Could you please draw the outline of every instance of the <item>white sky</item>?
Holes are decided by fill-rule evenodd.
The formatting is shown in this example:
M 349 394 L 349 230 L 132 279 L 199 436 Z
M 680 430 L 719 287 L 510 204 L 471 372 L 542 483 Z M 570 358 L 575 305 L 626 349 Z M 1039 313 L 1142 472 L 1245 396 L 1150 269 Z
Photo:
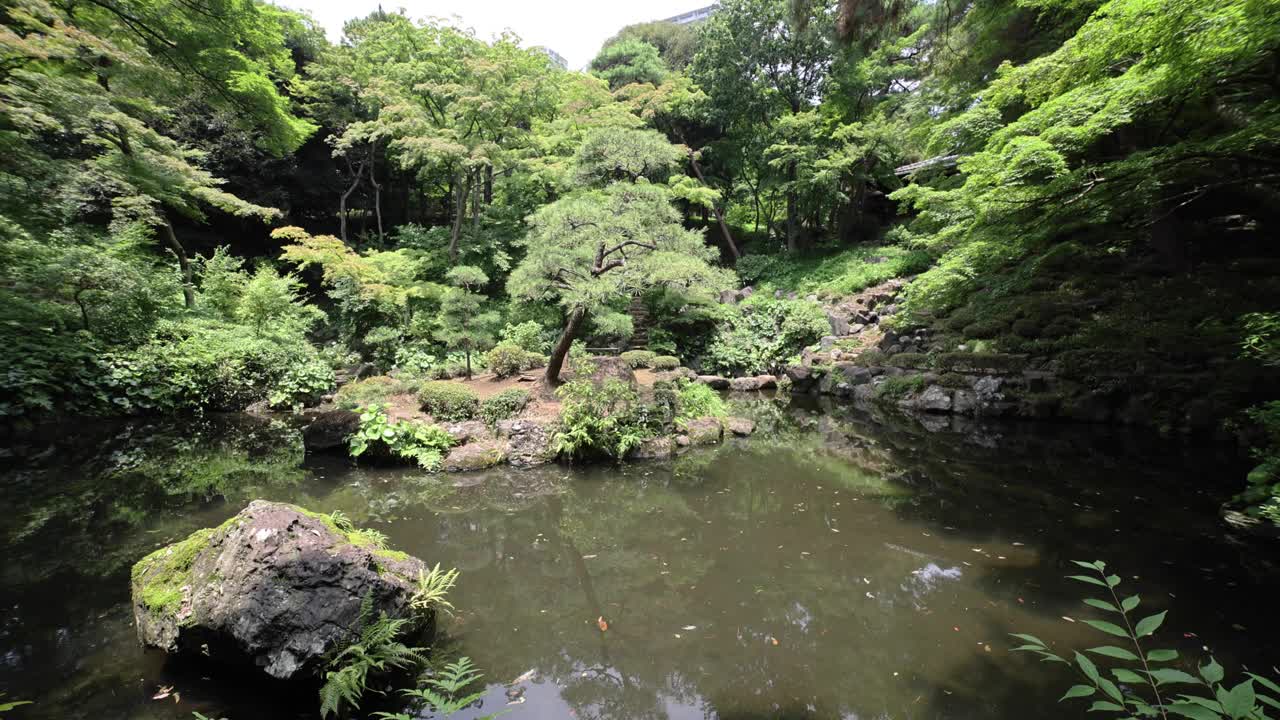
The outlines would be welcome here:
M 710 0 L 646 0 L 639 2 L 624 0 L 449 0 L 344 0 L 274 0 L 278 5 L 309 12 L 325 29 L 330 40 L 336 42 L 340 39 L 342 25 L 346 20 L 367 15 L 382 5 L 387 12 L 404 8 L 408 16 L 415 19 L 428 17 L 459 18 L 463 27 L 473 28 L 479 37 L 486 40 L 507 28 L 519 35 L 527 46 L 543 45 L 566 57 L 571 69 L 583 69 L 596 54 L 602 43 L 625 25 L 666 18 L 710 4 Z

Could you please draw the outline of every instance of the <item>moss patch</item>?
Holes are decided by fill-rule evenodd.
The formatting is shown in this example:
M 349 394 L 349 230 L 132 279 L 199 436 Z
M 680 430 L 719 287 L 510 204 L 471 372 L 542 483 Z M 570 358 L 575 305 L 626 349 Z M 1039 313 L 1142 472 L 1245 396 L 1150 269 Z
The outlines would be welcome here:
M 190 586 L 192 565 L 201 551 L 208 547 L 210 539 L 220 528 L 199 530 L 180 542 L 162 548 L 148 555 L 133 566 L 131 576 L 133 583 L 138 589 L 138 596 L 143 606 L 153 613 L 164 614 L 177 609 L 182 603 L 184 596 L 183 588 Z

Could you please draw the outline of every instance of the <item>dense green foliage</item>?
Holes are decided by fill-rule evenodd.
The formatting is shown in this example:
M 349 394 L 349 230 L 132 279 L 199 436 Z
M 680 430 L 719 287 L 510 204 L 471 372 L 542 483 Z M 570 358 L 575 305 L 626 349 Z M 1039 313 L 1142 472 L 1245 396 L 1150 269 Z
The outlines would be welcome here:
M 1277 476 L 1275 343 L 1280 261 L 1271 242 L 1279 218 L 1280 106 L 1273 77 L 1280 58 L 1280 9 L 1261 0 L 980 0 L 974 3 L 728 0 L 697 26 L 655 22 L 621 28 L 584 72 L 565 72 L 510 33 L 486 40 L 450 22 L 379 11 L 346 23 L 341 43 L 330 43 L 307 16 L 256 0 L 95 0 L 89 4 L 18 0 L 0 8 L 0 418 L 28 420 L 59 413 L 132 414 L 239 410 L 262 400 L 278 410 L 313 405 L 347 378 L 386 373 L 396 378 L 340 388 L 338 404 L 357 408 L 412 391 L 418 382 L 490 371 L 502 378 L 538 367 L 554 388 L 572 347 L 642 347 L 631 364 L 734 374 L 777 372 L 834 328 L 811 295 L 829 304 L 894 278 L 914 278 L 883 322 L 892 329 L 931 328 L 928 365 L 954 353 L 1026 355 L 1030 366 L 1108 394 L 1127 383 L 1154 404 L 1152 425 L 1173 431 L 1195 414 L 1220 420 L 1253 405 L 1248 421 L 1259 459 L 1246 500 L 1274 519 Z M 717 300 L 746 283 L 758 292 L 743 303 Z M 1209 410 L 1187 410 L 1198 392 Z
M 423 410 L 439 421 L 460 421 L 474 418 L 479 410 L 479 397 L 469 388 L 459 384 L 442 381 L 428 381 L 419 386 L 417 396 Z
M 479 417 L 489 426 L 496 426 L 499 421 L 515 417 L 521 413 L 529 403 L 531 399 L 527 391 L 517 388 L 512 388 L 503 391 L 482 401 L 479 410 Z

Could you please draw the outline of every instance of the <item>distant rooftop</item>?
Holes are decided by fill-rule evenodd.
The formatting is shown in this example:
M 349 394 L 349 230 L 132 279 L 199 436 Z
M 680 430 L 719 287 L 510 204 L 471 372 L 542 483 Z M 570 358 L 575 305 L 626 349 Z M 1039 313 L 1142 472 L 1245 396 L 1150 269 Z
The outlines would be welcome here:
M 718 4 L 714 4 L 693 10 L 662 20 L 664 22 L 669 22 L 677 24 L 689 24 L 702 21 L 710 17 L 713 12 L 718 8 Z

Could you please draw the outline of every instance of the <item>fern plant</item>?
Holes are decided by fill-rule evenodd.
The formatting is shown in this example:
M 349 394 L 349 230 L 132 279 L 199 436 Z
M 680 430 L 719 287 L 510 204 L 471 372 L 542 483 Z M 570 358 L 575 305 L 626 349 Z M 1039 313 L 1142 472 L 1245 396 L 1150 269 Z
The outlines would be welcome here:
M 483 677 L 470 659 L 465 656 L 454 662 L 446 664 L 437 676 L 426 678 L 424 682 L 425 687 L 403 691 L 403 694 L 425 709 L 445 717 L 451 716 L 481 699 L 485 693 L 483 689 L 468 693 L 464 691 Z M 404 713 L 394 713 L 379 712 L 374 715 L 381 720 L 414 720 L 414 716 Z M 499 712 L 483 716 L 477 720 L 490 720 L 508 712 L 504 710 Z
M 422 648 L 410 647 L 400 640 L 411 620 L 390 618 L 383 612 L 374 617 L 372 594 L 367 594 L 362 602 L 358 623 L 359 633 L 357 639 L 335 654 L 327 665 L 331 668 L 326 674 L 324 683 L 320 690 L 321 710 L 322 717 L 339 714 L 346 706 L 358 710 L 360 701 L 369 687 L 370 676 L 397 670 L 405 670 L 425 662 Z
M 1153 635 L 1163 623 L 1167 610 L 1134 621 L 1132 614 L 1140 605 L 1140 596 L 1119 597 L 1120 576 L 1106 573 L 1106 563 L 1073 561 L 1091 574 L 1069 576 L 1072 580 L 1106 589 L 1107 598 L 1088 598 L 1083 601 L 1091 607 L 1114 614 L 1120 623 L 1104 620 L 1083 620 L 1092 628 L 1123 640 L 1126 647 L 1106 645 L 1074 653 L 1074 664 L 1049 650 L 1043 641 L 1033 635 L 1013 634 L 1025 643 L 1014 650 L 1035 653 L 1045 661 L 1065 664 L 1079 670 L 1084 682 L 1071 687 L 1061 699 L 1094 699 L 1088 711 L 1110 713 L 1122 718 L 1162 718 L 1179 717 L 1197 720 L 1267 720 L 1266 707 L 1280 710 L 1280 686 L 1267 678 L 1248 672 L 1247 679 L 1230 687 L 1223 683 L 1226 671 L 1213 659 L 1198 668 L 1199 678 L 1167 664 L 1178 660 L 1178 652 L 1171 649 L 1146 649 L 1143 640 Z M 1132 663 L 1109 669 L 1113 682 L 1090 656 Z M 1275 698 L 1260 693 L 1254 684 L 1274 694 Z
M 424 613 L 433 608 L 439 608 L 451 613 L 455 607 L 446 598 L 448 592 L 455 586 L 459 573 L 456 568 L 445 571 L 441 571 L 441 566 L 438 562 L 429 572 L 419 571 L 416 587 L 410 601 L 411 606 L 414 610 Z

